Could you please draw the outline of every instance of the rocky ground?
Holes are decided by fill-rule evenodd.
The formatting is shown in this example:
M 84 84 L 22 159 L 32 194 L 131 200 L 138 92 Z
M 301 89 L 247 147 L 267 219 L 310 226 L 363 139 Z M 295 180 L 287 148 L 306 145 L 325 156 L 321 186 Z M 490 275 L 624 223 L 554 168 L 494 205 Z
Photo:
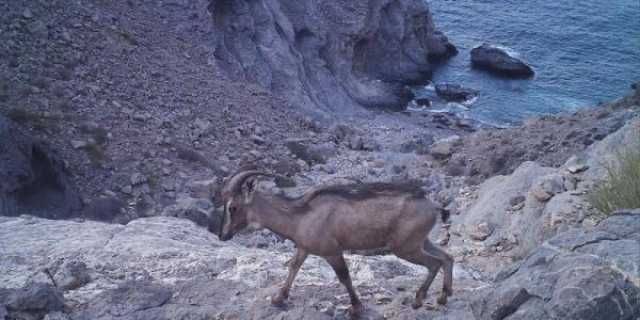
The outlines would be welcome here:
M 390 256 L 349 255 L 354 281 L 367 306 L 366 319 L 602 319 L 605 313 L 615 319 L 632 319 L 640 312 L 638 212 L 629 210 L 604 220 L 586 202 L 584 196 L 603 175 L 603 167 L 617 148 L 640 140 L 640 88 L 620 100 L 570 114 L 539 117 L 512 129 L 484 128 L 449 114 L 358 109 L 361 102 L 353 92 L 373 92 L 382 102 L 399 98 L 388 85 L 359 84 L 354 75 L 394 78 L 392 72 L 363 63 L 396 54 L 396 48 L 349 60 L 340 52 L 321 48 L 339 46 L 346 39 L 328 39 L 327 29 L 310 29 L 290 39 L 301 55 L 283 51 L 287 46 L 258 31 L 265 20 L 300 29 L 312 21 L 288 21 L 297 6 L 268 9 L 278 13 L 240 28 L 231 21 L 239 17 L 264 16 L 266 7 L 248 8 L 205 0 L 152 2 L 56 1 L 16 1 L 0 3 L 0 210 L 0 249 L 0 319 L 344 319 L 348 298 L 327 264 L 313 257 L 304 265 L 285 310 L 269 306 L 268 299 L 283 279 L 293 244 L 265 231 L 245 234 L 225 244 L 201 227 L 218 214 L 220 180 L 237 168 L 249 163 L 284 176 L 261 184 L 266 191 L 296 195 L 317 184 L 329 184 L 355 178 L 364 181 L 422 180 L 429 195 L 452 211 L 451 223 L 437 226 L 432 237 L 456 257 L 454 296 L 447 307 L 437 306 L 431 294 L 428 306 L 414 312 L 409 305 L 417 278 L 424 277 L 426 271 Z M 451 50 L 445 37 L 434 29 L 427 7 L 416 11 L 429 22 L 416 28 L 426 32 L 391 34 L 394 19 L 408 19 L 404 13 L 418 2 L 401 0 L 392 5 L 383 0 L 371 10 L 383 12 L 368 24 L 372 31 L 361 35 L 353 25 L 338 25 L 362 41 L 360 49 L 376 44 L 387 36 L 406 44 L 405 52 L 440 53 L 418 63 L 398 59 L 398 67 L 413 68 L 409 83 L 425 75 Z M 324 97 L 336 83 L 351 83 L 339 96 L 352 111 L 319 116 L 311 107 L 336 111 Z M 363 6 L 346 4 L 332 9 L 344 16 L 351 12 L 364 24 Z M 272 53 L 267 67 L 259 65 L 254 47 Z M 297 71 L 289 89 L 281 77 L 294 63 Z M 213 16 L 222 12 L 234 18 L 217 25 Z M 247 44 L 247 48 L 227 46 L 225 37 Z M 330 65 L 326 78 L 307 75 Z M 336 72 L 345 64 L 354 64 L 354 74 Z M 321 27 L 334 27 L 323 10 Z M 278 57 L 286 57 L 287 66 L 277 66 Z M 441 281 L 438 276 L 431 291 L 435 293 Z M 425 35 L 425 42 L 412 42 Z
M 467 204 L 449 225 L 439 226 L 440 243 L 456 257 L 454 294 L 447 307 L 435 304 L 433 292 L 437 292 L 441 279 L 437 277 L 426 306 L 416 311 L 410 307 L 417 278 L 424 277 L 425 270 L 391 256 L 348 256 L 354 283 L 368 309 L 362 319 L 634 319 L 640 311 L 640 211 L 623 211 L 603 219 L 594 215 L 583 199 L 584 193 L 603 173 L 602 163 L 611 159 L 613 149 L 640 139 L 640 121 L 635 120 L 559 168 L 542 167 L 534 162 L 523 163 L 511 176 L 498 176 L 483 183 L 476 190 L 461 194 L 456 201 Z M 212 234 L 188 220 L 165 217 L 140 218 L 123 225 L 84 221 L 47 220 L 30 216 L 0 218 L 3 231 L 0 235 L 2 281 L 0 315 L 21 319 L 139 319 L 347 319 L 348 297 L 329 266 L 321 259 L 312 257 L 304 265 L 295 283 L 290 300 L 284 308 L 271 307 L 269 299 L 286 276 L 285 264 L 292 251 L 292 243 L 267 244 L 260 248 L 243 245 L 250 235 L 243 236 L 239 241 L 221 242 Z

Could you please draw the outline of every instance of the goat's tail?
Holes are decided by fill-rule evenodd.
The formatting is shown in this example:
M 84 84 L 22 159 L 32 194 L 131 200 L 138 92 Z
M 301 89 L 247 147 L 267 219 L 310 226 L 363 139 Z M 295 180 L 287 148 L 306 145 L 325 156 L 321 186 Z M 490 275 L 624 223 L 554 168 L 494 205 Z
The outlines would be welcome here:
M 449 222 L 448 221 L 450 217 L 450 211 L 444 208 L 441 208 L 440 211 L 441 219 L 443 223 Z

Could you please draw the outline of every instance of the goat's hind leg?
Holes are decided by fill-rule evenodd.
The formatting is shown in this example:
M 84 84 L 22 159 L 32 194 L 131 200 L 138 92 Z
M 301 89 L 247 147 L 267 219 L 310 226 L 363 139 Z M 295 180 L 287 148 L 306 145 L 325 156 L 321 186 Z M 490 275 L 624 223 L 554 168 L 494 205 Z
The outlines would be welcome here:
M 443 288 L 437 300 L 438 303 L 443 305 L 447 303 L 447 297 L 453 295 L 452 281 L 453 283 L 453 263 L 454 261 L 452 257 L 442 249 L 436 246 L 428 240 L 424 244 L 424 249 L 428 254 L 436 257 L 440 259 L 442 263 L 443 271 L 444 275 L 443 280 Z
M 298 247 L 294 256 L 288 263 L 288 268 L 289 272 L 285 283 L 276 296 L 272 297 L 271 301 L 273 305 L 282 306 L 285 300 L 288 298 L 290 289 L 295 278 L 301 266 L 307 258 L 308 254 L 307 252 L 299 248 Z
M 334 270 L 339 280 L 346 288 L 350 297 L 351 303 L 352 305 L 351 312 L 354 317 L 358 317 L 362 312 L 364 308 L 358 297 L 356 292 L 353 287 L 348 268 L 343 256 L 339 255 L 337 256 L 326 256 L 324 257 Z
M 422 306 L 428 290 L 442 265 L 442 261 L 438 257 L 431 255 L 423 250 L 422 248 L 418 248 L 412 251 L 398 252 L 393 252 L 399 257 L 412 263 L 424 266 L 428 269 L 428 274 L 422 285 L 418 289 L 416 292 L 415 299 L 412 306 L 415 310 Z

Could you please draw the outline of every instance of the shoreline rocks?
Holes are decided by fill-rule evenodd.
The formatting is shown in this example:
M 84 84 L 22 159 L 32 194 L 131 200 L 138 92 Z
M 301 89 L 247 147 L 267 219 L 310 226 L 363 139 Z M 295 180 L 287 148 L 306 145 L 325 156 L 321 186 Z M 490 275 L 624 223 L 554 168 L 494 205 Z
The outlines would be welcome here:
M 532 68 L 528 64 L 513 56 L 504 49 L 494 46 L 485 43 L 471 50 L 471 60 L 473 67 L 486 70 L 496 74 L 514 78 L 530 78 L 535 74 Z
M 472 99 L 478 95 L 478 91 L 470 88 L 467 88 L 457 84 L 444 83 L 440 83 L 435 86 L 436 93 L 445 100 L 450 101 L 461 102 Z

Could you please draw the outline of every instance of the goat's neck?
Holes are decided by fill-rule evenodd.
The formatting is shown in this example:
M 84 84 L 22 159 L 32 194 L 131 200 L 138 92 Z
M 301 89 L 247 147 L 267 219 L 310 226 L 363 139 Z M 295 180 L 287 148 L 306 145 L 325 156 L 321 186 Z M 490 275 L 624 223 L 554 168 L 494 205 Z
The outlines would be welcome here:
M 282 199 L 277 199 L 273 197 L 256 193 L 251 204 L 251 209 L 252 213 L 249 217 L 250 223 L 256 223 L 262 227 L 266 228 L 288 239 L 295 241 L 296 232 L 301 216 L 301 215 L 293 213 L 286 209 L 286 206 L 290 204 Z

